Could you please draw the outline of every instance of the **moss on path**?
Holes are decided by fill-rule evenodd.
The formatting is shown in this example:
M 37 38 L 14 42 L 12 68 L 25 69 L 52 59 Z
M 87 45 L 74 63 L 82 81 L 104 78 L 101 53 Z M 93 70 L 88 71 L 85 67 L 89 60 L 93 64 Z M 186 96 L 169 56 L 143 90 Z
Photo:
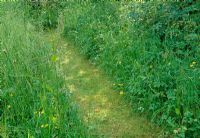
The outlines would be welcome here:
M 154 138 L 162 137 L 161 134 L 162 133 L 159 128 L 157 128 L 150 123 L 143 117 L 136 113 L 131 112 L 131 108 L 128 104 L 123 101 L 122 95 L 112 89 L 112 84 L 106 76 L 99 70 L 94 66 L 89 63 L 75 48 L 71 46 L 63 39 L 54 33 L 48 36 L 49 41 L 55 46 L 63 52 L 58 53 L 60 62 L 62 66 L 62 70 L 64 77 L 65 75 L 66 84 L 73 96 L 75 101 L 79 106 L 79 112 L 85 124 L 88 128 L 90 134 L 95 137 L 116 138 Z

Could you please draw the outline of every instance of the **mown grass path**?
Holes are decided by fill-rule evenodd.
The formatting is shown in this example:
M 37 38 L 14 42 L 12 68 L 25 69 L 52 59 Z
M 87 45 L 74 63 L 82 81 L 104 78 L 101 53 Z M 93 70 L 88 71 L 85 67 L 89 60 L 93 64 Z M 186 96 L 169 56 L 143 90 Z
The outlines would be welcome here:
M 99 70 L 94 66 L 89 63 L 82 55 L 78 53 L 77 49 L 69 45 L 65 40 L 55 33 L 49 33 L 48 38 L 50 43 L 58 48 L 63 52 L 58 53 L 59 57 L 58 61 L 60 62 L 62 69 L 63 75 L 65 76 L 66 84 L 72 94 L 74 98 L 75 103 L 78 104 L 78 110 L 85 124 L 88 128 L 90 134 L 95 137 L 116 138 L 156 138 L 160 137 L 161 131 L 150 123 L 143 117 L 138 114 L 131 112 L 131 107 L 127 103 L 123 101 L 122 95 L 112 89 L 112 84 L 106 76 Z

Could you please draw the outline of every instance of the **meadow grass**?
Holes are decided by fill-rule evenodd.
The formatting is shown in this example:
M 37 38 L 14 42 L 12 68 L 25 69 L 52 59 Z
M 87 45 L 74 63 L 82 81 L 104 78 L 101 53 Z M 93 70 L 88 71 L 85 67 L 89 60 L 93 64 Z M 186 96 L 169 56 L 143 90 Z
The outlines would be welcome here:
M 0 3 L 0 70 L 0 136 L 3 137 L 15 138 L 40 137 L 44 138 L 55 137 L 86 137 L 86 133 L 85 129 L 76 113 L 76 106 L 71 103 L 69 91 L 65 87 L 64 79 L 58 69 L 59 67 L 59 63 L 57 63 L 55 58 L 56 48 L 46 41 L 44 39 L 41 33 L 34 30 L 34 26 L 24 19 L 24 15 L 17 3 Z
M 101 70 L 95 66 L 88 62 L 84 55 L 80 54 L 77 48 L 72 44 L 71 44 L 59 35 L 59 31 L 57 32 L 53 31 L 53 32 L 49 34 L 49 39 L 52 40 L 52 44 L 60 48 L 63 54 L 58 54 L 59 59 L 57 60 L 61 61 L 62 68 L 65 78 L 66 84 L 69 90 L 72 95 L 73 99 L 79 106 L 78 110 L 83 119 L 83 121 L 88 130 L 88 133 L 92 136 L 96 138 L 103 138 L 101 137 L 110 138 L 120 137 L 135 138 L 143 138 L 164 137 L 165 135 L 164 130 L 156 126 L 149 121 L 138 113 L 132 112 L 131 107 L 123 98 L 125 95 L 125 93 L 113 90 L 112 78 L 110 78 Z
M 63 2 L 52 2 L 42 3 L 40 2 L 34 3 L 30 1 L 23 3 L 24 14 L 19 14 L 15 11 L 21 7 L 0 4 L 0 30 L 0 44 L 1 48 L 0 55 L 0 79 L 1 83 L 0 87 L 1 93 L 1 130 L 3 135 L 18 137 L 41 137 L 58 135 L 58 137 L 85 137 L 85 131 L 70 103 L 70 97 L 67 90 L 65 90 L 64 83 L 57 61 L 56 53 L 56 48 L 44 41 L 40 34 L 36 33 L 33 28 L 46 30 L 58 27 L 59 30 L 67 40 L 79 48 L 80 52 L 85 55 L 92 63 L 97 65 L 105 71 L 113 80 L 113 87 L 121 93 L 125 94 L 126 100 L 131 103 L 135 110 L 142 113 L 146 113 L 150 119 L 160 125 L 166 126 L 170 132 L 176 137 L 198 137 L 200 134 L 200 112 L 199 107 L 200 93 L 200 66 L 199 27 L 199 20 L 198 16 L 200 3 L 196 1 L 186 1 L 182 2 L 176 1 L 134 1 L 128 2 L 122 1 L 118 2 L 89 0 L 90 1 L 78 1 L 74 0 Z M 29 23 L 24 19 L 28 19 L 31 23 Z M 63 104 L 65 100 L 67 103 Z

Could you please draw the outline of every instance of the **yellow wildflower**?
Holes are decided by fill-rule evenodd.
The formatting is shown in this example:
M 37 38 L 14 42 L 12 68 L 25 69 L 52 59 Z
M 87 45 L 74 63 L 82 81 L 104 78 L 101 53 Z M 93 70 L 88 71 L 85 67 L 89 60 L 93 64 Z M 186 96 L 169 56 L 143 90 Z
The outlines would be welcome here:
M 193 61 L 192 63 L 193 65 L 197 64 L 197 62 Z
M 44 125 L 43 123 L 41 126 L 41 128 L 46 128 L 50 125 L 46 124 Z
M 52 63 L 53 62 L 56 62 L 58 60 L 56 55 L 53 55 L 51 58 Z
M 193 61 L 190 65 L 191 69 L 192 68 L 198 63 L 194 61 Z
M 123 95 L 125 93 L 122 91 L 120 91 L 120 95 Z

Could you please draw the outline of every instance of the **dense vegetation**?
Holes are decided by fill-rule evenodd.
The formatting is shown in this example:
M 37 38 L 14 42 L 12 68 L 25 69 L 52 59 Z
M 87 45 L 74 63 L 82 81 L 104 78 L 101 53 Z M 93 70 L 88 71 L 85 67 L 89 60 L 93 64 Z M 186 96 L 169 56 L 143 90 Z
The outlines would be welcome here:
M 77 115 L 76 110 L 74 105 L 72 106 L 69 93 L 65 87 L 64 80 L 58 69 L 58 63 L 55 62 L 55 56 L 56 48 L 44 41 L 44 37 L 39 33 L 35 31 L 33 26 L 24 18 L 24 14 L 20 9 L 21 5 L 17 5 L 20 3 L 0 3 L 0 137 L 18 138 L 39 137 L 43 138 L 46 137 L 86 137 L 86 132 Z
M 124 2 L 98 1 L 94 0 L 86 1 L 71 1 L 61 2 L 57 1 L 35 2 L 30 1 L 21 3 L 25 10 L 24 15 L 14 14 L 1 5 L 0 14 L 0 83 L 0 103 L 1 127 L 6 131 L 5 135 L 20 137 L 35 136 L 51 136 L 58 135 L 58 137 L 85 137 L 84 128 L 80 125 L 75 110 L 71 107 L 69 97 L 65 92 L 63 80 L 56 68 L 53 56 L 55 52 L 49 44 L 41 40 L 40 35 L 31 30 L 30 23 L 23 21 L 23 16 L 36 26 L 42 27 L 44 30 L 58 27 L 62 29 L 62 35 L 79 48 L 80 52 L 87 56 L 89 60 L 104 70 L 110 76 L 114 79 L 114 88 L 125 93 L 127 102 L 128 100 L 138 112 L 147 113 L 149 118 L 157 124 L 164 126 L 177 137 L 197 138 L 200 134 L 200 49 L 199 41 L 200 39 L 200 19 L 198 15 L 200 14 L 200 4 L 197 0 L 175 1 L 140 1 Z M 65 101 L 69 102 L 66 104 L 61 104 Z
M 25 13 L 26 17 L 36 26 L 45 30 L 51 29 L 55 29 L 57 27 L 58 23 L 59 14 L 64 8 L 67 3 L 64 1 L 54 1 L 50 0 L 42 1 L 36 1 L 28 0 L 30 1 L 26 1 L 22 2 L 23 7 L 24 5 Z
M 198 16 L 199 12 L 200 3 L 196 1 L 191 1 L 175 2 L 171 1 L 165 2 L 161 1 L 133 2 L 120 2 L 90 1 L 92 2 L 69 3 L 64 13 L 64 35 L 77 46 L 79 46 L 80 51 L 84 54 L 94 63 L 98 65 L 106 71 L 115 80 L 116 88 L 125 92 L 127 99 L 135 106 L 137 102 L 138 112 L 147 112 L 150 118 L 159 124 L 166 125 L 177 137 L 198 137 L 200 134 L 200 80 L 200 48 L 199 41 L 200 29 Z

